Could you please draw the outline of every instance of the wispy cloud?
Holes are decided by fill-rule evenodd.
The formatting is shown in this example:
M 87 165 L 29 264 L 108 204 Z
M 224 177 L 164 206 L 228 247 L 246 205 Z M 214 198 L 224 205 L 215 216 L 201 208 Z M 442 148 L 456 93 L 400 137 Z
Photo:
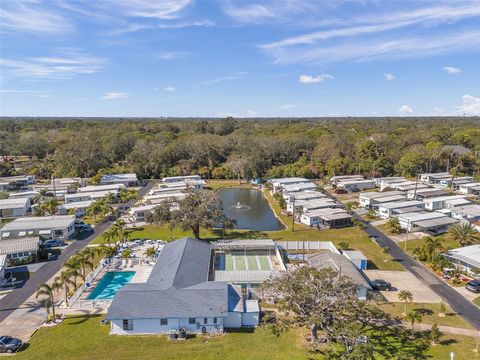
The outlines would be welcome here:
M 411 107 L 407 105 L 402 105 L 398 111 L 399 114 L 404 115 L 409 115 L 413 113 L 413 111 Z
M 317 83 L 322 82 L 328 79 L 333 79 L 333 76 L 328 74 L 322 74 L 320 75 L 315 76 L 309 75 L 301 75 L 300 74 L 298 82 L 306 84 Z
M 67 32 L 71 30 L 71 25 L 63 16 L 41 3 L 34 1 L 18 1 L 2 1 L 2 5 L 0 9 L 0 32 L 11 31 L 37 33 L 54 33 Z
M 449 74 L 457 74 L 461 72 L 461 69 L 460 69 L 456 67 L 449 66 L 445 66 L 444 68 L 443 66 L 443 70 L 447 72 Z
M 265 6 L 260 4 L 254 4 L 249 3 L 240 7 L 238 7 L 231 5 L 225 8 L 225 12 L 230 16 L 240 21 L 244 21 L 248 22 L 257 20 L 258 18 L 273 17 L 275 16 L 274 13 Z
M 240 71 L 227 76 L 211 79 L 204 82 L 203 84 L 206 85 L 217 83 L 221 82 L 228 81 L 243 79 L 249 72 L 244 71 Z
M 132 17 L 156 18 L 165 20 L 178 18 L 180 12 L 186 8 L 191 2 L 191 0 L 163 0 L 159 1 L 143 0 L 102 0 L 101 2 L 104 6 L 115 7 L 120 12 Z
M 462 105 L 459 106 L 455 109 L 457 109 L 457 113 L 461 115 L 465 114 L 468 115 L 480 115 L 480 98 L 478 98 L 468 94 L 462 96 Z
M 108 92 L 110 93 L 105 93 L 100 99 L 107 100 L 124 99 L 129 97 L 130 96 L 126 93 L 120 92 Z
M 53 96 L 42 91 L 32 90 L 27 90 L 7 89 L 0 89 L 0 94 L 9 94 L 20 95 L 35 96 L 43 98 L 49 98 Z
M 23 60 L 2 58 L 0 61 L 0 67 L 5 72 L 6 76 L 14 77 L 18 77 L 30 79 L 46 79 L 53 80 L 70 79 L 80 74 L 91 74 L 99 71 L 106 62 L 105 60 L 81 54 L 73 50 L 67 50 L 60 56 L 42 57 L 30 58 Z
M 173 51 L 171 52 L 162 52 L 156 55 L 156 58 L 160 60 L 177 60 L 184 59 L 188 57 L 189 53 L 185 52 L 179 52 Z
M 176 88 L 172 86 L 166 86 L 168 87 L 164 87 L 164 90 L 168 92 L 172 92 L 176 91 Z
M 384 79 L 388 81 L 391 81 L 395 79 L 395 76 L 393 74 L 389 73 L 384 73 Z
M 105 32 L 106 35 L 110 35 L 115 36 L 147 30 L 175 29 L 179 29 L 193 27 L 210 27 L 215 26 L 215 23 L 209 20 L 202 20 L 200 21 L 180 22 L 156 24 L 148 24 L 132 23 L 123 28 L 116 29 Z

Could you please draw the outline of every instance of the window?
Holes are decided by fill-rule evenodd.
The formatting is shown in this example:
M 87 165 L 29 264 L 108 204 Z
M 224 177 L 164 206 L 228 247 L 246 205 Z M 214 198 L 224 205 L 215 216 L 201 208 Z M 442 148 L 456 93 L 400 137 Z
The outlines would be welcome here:
M 123 330 L 133 330 L 133 320 L 123 320 Z
M 213 320 L 214 324 L 217 324 L 217 320 L 218 321 L 216 316 L 215 318 L 214 316 Z
M 196 319 L 194 318 L 189 318 L 189 324 L 195 324 L 196 323 Z
M 163 325 L 168 325 L 168 320 L 167 318 L 163 318 L 160 320 L 160 324 Z
M 204 320 L 204 324 L 208 324 L 208 318 L 205 317 Z

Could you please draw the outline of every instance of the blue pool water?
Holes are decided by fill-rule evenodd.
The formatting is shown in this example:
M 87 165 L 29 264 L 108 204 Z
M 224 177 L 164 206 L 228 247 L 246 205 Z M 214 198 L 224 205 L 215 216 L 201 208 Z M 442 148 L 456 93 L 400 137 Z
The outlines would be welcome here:
M 128 271 L 124 272 L 107 272 L 100 282 L 97 285 L 92 292 L 88 297 L 88 299 L 112 299 L 120 288 L 129 283 L 135 274 L 135 271 Z

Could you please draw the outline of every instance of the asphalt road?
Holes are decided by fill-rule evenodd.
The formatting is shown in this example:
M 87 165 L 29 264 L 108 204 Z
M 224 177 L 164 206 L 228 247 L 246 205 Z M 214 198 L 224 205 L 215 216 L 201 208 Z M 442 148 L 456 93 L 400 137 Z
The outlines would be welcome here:
M 364 231 L 371 237 L 375 237 L 376 241 L 381 248 L 390 247 L 389 254 L 397 261 L 405 267 L 405 269 L 411 273 L 449 304 L 452 309 L 460 315 L 478 331 L 480 331 L 480 308 L 472 303 L 442 280 L 438 278 L 435 274 L 412 258 L 406 253 L 391 239 L 382 232 L 369 223 L 365 221 L 357 214 L 351 215 L 358 220 L 363 222 L 365 226 Z M 325 192 L 326 195 L 340 203 L 340 207 L 344 207 L 343 203 L 327 192 Z
M 106 230 L 114 223 L 110 221 L 96 225 L 92 234 L 85 238 L 80 240 L 76 240 L 63 250 L 60 256 L 54 261 L 50 261 L 40 268 L 37 272 L 33 273 L 29 279 L 24 283 L 22 287 L 15 289 L 7 295 L 0 299 L 0 322 L 4 320 L 14 311 L 18 308 L 29 298 L 36 292 L 37 287 L 41 284 L 46 282 L 52 278 L 61 268 L 66 261 L 73 255 L 81 250 L 85 247 Z M 150 182 L 139 190 L 139 196 L 145 195 L 154 183 Z M 128 207 L 132 205 L 130 202 L 125 205 Z

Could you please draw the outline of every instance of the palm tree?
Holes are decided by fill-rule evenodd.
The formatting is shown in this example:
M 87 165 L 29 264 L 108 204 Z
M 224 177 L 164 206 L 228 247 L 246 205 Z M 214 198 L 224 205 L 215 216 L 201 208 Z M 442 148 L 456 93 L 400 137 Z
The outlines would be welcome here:
M 60 204 L 56 198 L 50 198 L 47 200 L 42 204 L 39 206 L 44 206 L 46 211 L 51 215 L 54 215 L 57 211 Z
M 115 228 L 112 227 L 110 228 L 102 234 L 104 241 L 105 239 L 110 246 L 111 241 L 116 241 L 116 236 L 117 236 Z
M 357 201 L 350 201 L 345 203 L 345 208 L 349 214 L 352 214 L 355 209 L 358 208 L 359 204 Z
M 126 223 L 122 220 L 118 220 L 112 225 L 111 229 L 114 235 L 114 239 L 119 241 L 123 243 L 127 241 L 128 241 L 130 235 L 130 231 L 125 228 Z
M 114 255 L 116 251 L 116 248 L 114 247 L 109 246 L 105 245 L 100 245 L 102 246 L 98 247 L 98 251 L 103 255 L 107 257 L 110 257 Z
M 64 268 L 66 268 L 73 280 L 72 284 L 73 284 L 75 291 L 77 288 L 77 280 L 78 276 L 81 276 L 81 273 L 79 271 L 81 267 L 81 266 L 78 255 L 77 255 L 70 257 L 68 261 L 64 264 Z
M 56 290 L 63 289 L 64 291 L 64 300 L 66 305 L 68 306 L 68 296 L 71 284 L 72 285 L 73 285 L 72 276 L 72 272 L 69 270 L 65 270 L 60 273 L 60 276 L 55 277 L 53 285 L 52 284 L 52 289 Z
M 126 249 L 122 251 L 121 256 L 122 258 L 126 259 L 130 258 L 131 254 L 131 250 L 130 249 Z
M 395 218 L 390 218 L 385 225 L 385 229 L 390 233 L 395 233 L 397 234 L 401 232 L 401 228 L 400 223 L 398 218 L 394 217 Z
M 156 249 L 154 247 L 151 247 L 147 248 L 145 252 L 144 253 L 144 254 L 146 257 L 151 259 L 152 261 L 155 258 L 156 254 Z
M 91 203 L 86 210 L 86 214 L 91 217 L 95 223 L 96 221 L 97 216 L 101 213 L 102 209 L 102 205 L 100 201 L 99 202 L 98 200 Z
M 46 283 L 41 283 L 37 288 L 36 294 L 36 298 L 37 300 L 40 296 L 45 297 L 46 297 L 45 302 L 45 303 L 47 310 L 47 315 L 49 312 L 49 308 L 51 305 L 53 318 L 54 323 L 56 318 L 55 310 L 55 306 L 53 294 L 54 289 Z
M 105 198 L 99 199 L 95 201 L 88 207 L 86 211 L 87 215 L 91 216 L 94 222 L 96 222 L 97 218 L 98 217 L 103 218 L 108 215 L 114 213 L 114 210 L 110 203 L 108 199 L 108 194 Z
M 478 231 L 469 223 L 465 221 L 460 222 L 453 225 L 449 228 L 448 234 L 453 240 L 458 241 L 461 247 L 467 246 L 479 241 L 478 235 Z
M 414 331 L 414 325 L 415 323 L 419 323 L 422 321 L 422 317 L 420 313 L 414 310 L 410 311 L 405 315 L 405 320 L 409 322 L 410 322 L 412 329 L 412 334 Z
M 407 303 L 413 301 L 413 295 L 410 291 L 406 290 L 401 290 L 398 295 L 398 299 L 401 301 L 404 301 L 404 313 L 408 312 L 407 311 Z
M 90 258 L 90 254 L 91 253 L 82 251 L 77 255 L 78 259 L 82 272 L 81 271 L 82 279 L 85 281 L 87 273 L 86 269 L 89 268 L 90 270 L 93 269 L 93 260 L 92 262 Z
M 36 195 L 32 198 L 32 202 L 35 204 L 38 204 L 44 202 L 46 198 L 52 197 L 56 196 L 52 192 L 45 188 L 41 189 L 40 189 Z

